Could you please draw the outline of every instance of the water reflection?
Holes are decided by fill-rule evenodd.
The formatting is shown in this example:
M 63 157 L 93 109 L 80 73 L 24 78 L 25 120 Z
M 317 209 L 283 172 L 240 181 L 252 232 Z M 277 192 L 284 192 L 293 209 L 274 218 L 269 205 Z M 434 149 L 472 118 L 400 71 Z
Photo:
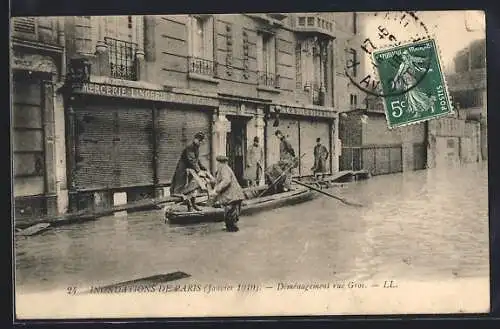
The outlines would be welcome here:
M 107 284 L 155 275 L 181 271 L 188 273 L 196 280 L 256 281 L 271 280 L 316 280 L 390 277 L 420 279 L 473 276 L 488 276 L 488 218 L 487 169 L 485 164 L 444 170 L 431 170 L 375 177 L 331 191 L 367 205 L 363 208 L 350 207 L 328 197 L 320 196 L 311 202 L 242 218 L 240 224 L 241 230 L 236 233 L 223 232 L 223 222 L 185 226 L 172 226 L 164 223 L 162 211 L 155 211 L 108 217 L 92 222 L 61 227 L 30 238 L 16 239 L 16 253 L 17 285 L 24 290 L 52 289 L 69 285 Z

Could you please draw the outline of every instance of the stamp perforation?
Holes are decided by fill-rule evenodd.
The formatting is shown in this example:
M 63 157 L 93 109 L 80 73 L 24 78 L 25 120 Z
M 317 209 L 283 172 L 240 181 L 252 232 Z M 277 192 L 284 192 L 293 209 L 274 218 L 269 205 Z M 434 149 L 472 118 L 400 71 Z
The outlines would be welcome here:
M 372 52 L 371 56 L 373 71 L 375 78 L 381 81 L 381 77 L 377 68 L 373 63 L 377 63 L 375 59 L 375 54 L 382 52 L 395 50 L 415 45 L 423 44 L 432 40 L 435 51 L 437 64 L 439 68 L 441 77 L 443 81 L 443 85 L 446 97 L 449 101 L 450 111 L 427 116 L 425 119 L 418 119 L 409 121 L 399 124 L 391 124 L 389 118 L 388 110 L 386 102 L 383 102 L 387 125 L 390 130 L 407 126 L 418 124 L 426 121 L 433 120 L 448 116 L 451 116 L 455 114 L 455 109 L 453 104 L 453 100 L 449 91 L 447 80 L 443 70 L 442 59 L 441 61 L 442 55 L 441 50 L 434 35 L 430 35 L 418 41 L 407 40 L 399 42 L 398 45 L 393 45 L 387 44 L 377 47 L 377 50 Z M 378 96 L 379 98 L 383 98 L 385 96 Z

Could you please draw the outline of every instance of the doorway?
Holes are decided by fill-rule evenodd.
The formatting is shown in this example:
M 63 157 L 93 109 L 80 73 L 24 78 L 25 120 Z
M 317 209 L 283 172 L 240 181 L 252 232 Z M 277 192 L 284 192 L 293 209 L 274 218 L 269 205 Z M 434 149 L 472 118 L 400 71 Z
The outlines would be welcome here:
M 239 117 L 227 117 L 231 124 L 231 131 L 227 135 L 226 153 L 229 159 L 229 165 L 233 170 L 237 179 L 241 186 L 245 186 L 244 173 L 245 175 L 245 165 L 246 147 L 247 143 L 246 138 L 246 133 L 247 119 Z

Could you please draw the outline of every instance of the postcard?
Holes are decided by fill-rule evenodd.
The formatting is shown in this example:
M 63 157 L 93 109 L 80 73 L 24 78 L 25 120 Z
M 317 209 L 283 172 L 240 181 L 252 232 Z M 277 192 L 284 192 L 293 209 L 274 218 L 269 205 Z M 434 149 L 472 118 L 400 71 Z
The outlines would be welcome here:
M 486 313 L 490 311 L 486 55 L 484 11 L 381 11 L 363 12 L 258 13 L 108 16 L 19 17 L 11 18 L 12 130 L 15 319 L 95 319 L 197 317 Z

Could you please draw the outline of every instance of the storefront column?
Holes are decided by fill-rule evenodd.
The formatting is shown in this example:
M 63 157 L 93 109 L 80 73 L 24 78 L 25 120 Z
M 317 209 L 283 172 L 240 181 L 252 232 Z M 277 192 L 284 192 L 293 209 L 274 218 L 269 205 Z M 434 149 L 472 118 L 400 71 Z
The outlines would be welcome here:
M 435 162 L 436 154 L 436 142 L 437 128 L 437 124 L 438 120 L 431 120 L 424 123 L 426 124 L 427 150 L 427 167 L 428 169 L 433 168 L 435 168 L 436 164 Z
M 213 118 L 213 122 L 214 132 L 212 138 L 213 138 L 212 143 L 213 147 L 212 152 L 213 152 L 212 161 L 212 168 L 216 169 L 216 162 L 215 158 L 219 155 L 226 155 L 227 133 L 231 131 L 231 124 L 224 114 L 214 114 Z
M 333 119 L 331 123 L 330 137 L 331 143 L 331 173 L 335 173 L 339 171 L 339 158 L 341 154 L 342 149 L 341 148 L 341 142 L 338 137 L 339 123 L 338 125 L 339 120 L 337 119 Z
M 68 170 L 67 177 L 68 197 L 69 203 L 69 207 L 68 211 L 72 212 L 78 210 L 78 194 L 76 190 L 75 178 L 76 170 L 76 158 L 77 154 L 76 141 L 76 132 L 77 134 L 75 113 L 72 102 L 74 101 L 74 98 L 70 96 L 68 99 L 68 105 L 66 109 L 66 151 L 66 162 Z
M 255 117 L 255 136 L 259 137 L 259 142 L 264 152 L 264 154 L 266 153 L 264 149 L 265 141 L 264 142 L 265 136 L 265 129 L 264 110 L 261 108 L 257 108 L 257 113 Z M 264 174 L 262 174 L 260 178 L 259 185 L 264 185 L 265 181 Z M 265 163 L 261 164 L 264 166 L 263 170 L 265 170 Z
M 45 192 L 47 197 L 47 215 L 53 215 L 57 214 L 57 199 L 56 176 L 55 143 L 55 129 L 54 106 L 54 89 L 52 81 L 44 81 L 43 84 L 43 92 L 42 92 L 44 100 L 43 113 L 44 139 L 45 161 L 45 166 L 46 188 Z

